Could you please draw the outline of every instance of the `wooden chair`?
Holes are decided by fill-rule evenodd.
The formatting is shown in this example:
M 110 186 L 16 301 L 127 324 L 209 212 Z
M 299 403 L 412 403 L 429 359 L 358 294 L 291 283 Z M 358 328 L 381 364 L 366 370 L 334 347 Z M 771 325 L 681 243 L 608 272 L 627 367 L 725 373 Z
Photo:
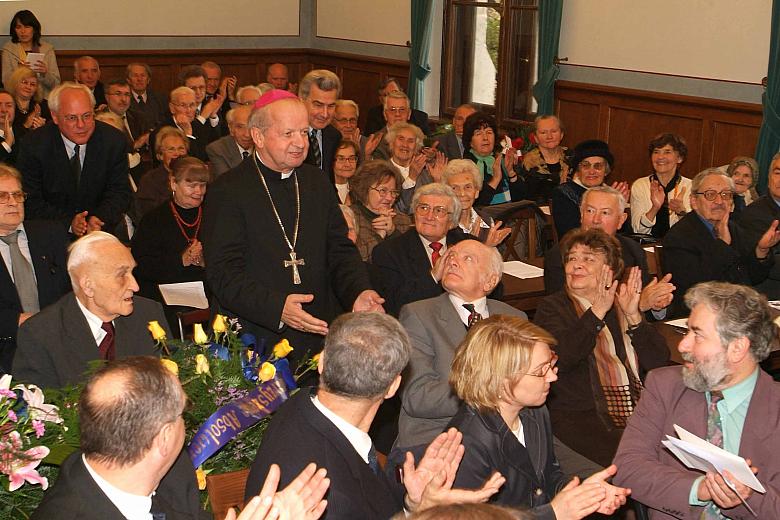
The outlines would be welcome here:
M 214 518 L 218 520 L 224 519 L 229 509 L 233 507 L 243 508 L 244 502 L 244 496 L 246 484 L 249 473 L 249 469 L 235 471 L 214 475 L 208 475 L 206 478 L 206 484 L 210 502 Z
M 206 308 L 207 309 L 196 309 L 189 311 L 176 312 L 179 326 L 180 339 L 185 339 L 185 329 L 187 332 L 187 337 L 192 337 L 192 326 L 196 323 L 209 323 L 211 316 L 210 309 Z
M 537 265 L 544 258 L 537 255 L 537 229 L 536 218 L 539 214 L 545 221 L 547 217 L 533 201 L 519 201 L 482 207 L 481 211 L 496 220 L 500 220 L 506 224 L 511 225 L 511 234 L 504 243 L 505 248 L 503 255 L 504 261 L 516 260 L 523 261 Z M 524 240 L 527 235 L 527 243 L 528 259 L 521 258 L 517 251 L 515 246 L 517 242 Z

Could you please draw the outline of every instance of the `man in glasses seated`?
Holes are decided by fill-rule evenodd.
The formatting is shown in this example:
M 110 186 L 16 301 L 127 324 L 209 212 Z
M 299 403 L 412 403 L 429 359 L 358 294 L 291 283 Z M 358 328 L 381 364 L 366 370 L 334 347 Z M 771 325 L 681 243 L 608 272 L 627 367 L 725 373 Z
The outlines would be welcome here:
M 766 279 L 773 262 L 770 249 L 780 242 L 777 219 L 771 223 L 757 242 L 748 242 L 742 229 L 730 219 L 735 187 L 732 179 L 718 169 L 710 168 L 701 172 L 693 179 L 690 203 L 693 210 L 670 229 L 663 241 L 663 258 L 665 270 L 671 273 L 676 289 L 670 309 L 671 318 L 687 314 L 683 298 L 688 289 L 698 283 L 708 281 L 722 281 L 747 285 L 755 285 Z
M 128 176 L 127 140 L 122 132 L 94 118 L 95 98 L 86 85 L 65 82 L 50 92 L 49 103 L 54 125 L 48 125 L 28 134 L 22 143 L 16 165 L 22 174 L 24 190 L 28 195 L 25 206 L 28 218 L 58 220 L 77 237 L 96 230 L 114 231 L 129 206 L 131 194 Z

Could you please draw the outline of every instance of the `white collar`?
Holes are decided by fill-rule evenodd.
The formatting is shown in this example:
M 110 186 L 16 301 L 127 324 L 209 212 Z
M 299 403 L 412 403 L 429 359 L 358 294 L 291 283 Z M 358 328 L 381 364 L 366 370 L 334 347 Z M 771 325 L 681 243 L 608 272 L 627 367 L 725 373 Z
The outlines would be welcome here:
M 86 308 L 78 298 L 74 296 L 78 305 L 85 317 L 93 337 L 95 340 L 98 346 L 106 334 L 106 331 L 102 329 L 103 322 L 101 318 L 96 315 Z
M 394 166 L 399 169 L 402 174 L 403 178 L 405 179 L 409 177 L 409 173 L 410 167 L 408 166 L 402 166 L 398 164 L 391 158 L 390 161 Z
M 153 518 L 151 514 L 152 500 L 153 493 L 147 496 L 136 495 L 122 490 L 116 487 L 102 477 L 89 465 L 83 453 L 82 460 L 88 472 L 97 485 L 106 496 L 127 520 L 150 520 Z
M 418 233 L 418 235 L 424 247 L 428 260 L 432 263 L 431 258 L 433 250 L 430 246 L 432 242 L 427 239 L 423 236 Z M 447 248 L 447 239 L 446 235 L 438 241 L 443 245 L 439 252 L 440 256 L 443 256 Z
M 313 404 L 345 437 L 364 461 L 368 464 L 368 455 L 371 449 L 372 443 L 371 439 L 369 435 L 348 422 L 329 409 L 314 394 L 311 398 Z
M 280 172 L 281 174 L 281 179 L 286 179 L 293 175 L 294 169 L 292 169 L 287 172 Z M 262 159 L 261 159 L 258 151 L 256 151 L 255 154 L 257 160 L 265 166 L 273 171 L 275 171 L 275 170 L 264 163 Z
M 447 293 L 450 301 L 454 307 L 464 325 L 468 325 L 468 319 L 470 312 L 462 305 L 466 303 L 470 303 L 474 305 L 476 311 L 481 315 L 483 319 L 489 317 L 489 313 L 487 305 L 487 298 L 484 296 L 476 300 L 469 302 L 451 293 Z

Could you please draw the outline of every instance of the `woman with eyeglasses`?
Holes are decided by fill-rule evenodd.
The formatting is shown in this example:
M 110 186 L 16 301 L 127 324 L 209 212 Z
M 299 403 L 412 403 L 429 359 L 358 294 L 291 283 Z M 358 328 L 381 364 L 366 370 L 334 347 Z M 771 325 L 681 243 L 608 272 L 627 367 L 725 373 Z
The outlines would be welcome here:
M 11 18 L 9 33 L 11 40 L 4 44 L 2 50 L 2 82 L 6 85 L 14 72 L 21 67 L 26 67 L 33 72 L 40 83 L 42 98 L 48 99 L 49 92 L 61 82 L 54 48 L 49 43 L 42 41 L 41 24 L 35 15 L 29 10 L 20 10 Z
M 616 472 L 615 466 L 610 466 L 581 482 L 576 478 L 567 483 L 553 449 L 553 430 L 545 403 L 553 382 L 558 381 L 558 356 L 550 349 L 556 342 L 555 338 L 541 328 L 519 317 L 495 315 L 477 323 L 471 328 L 455 354 L 449 381 L 455 393 L 464 403 L 446 428 L 456 427 L 462 434 L 465 450 L 453 487 L 476 490 L 497 470 L 507 481 L 489 501 L 502 505 L 529 508 L 536 519 L 581 519 L 595 512 L 611 514 L 625 502 L 628 490 L 610 485 L 605 480 Z
M 15 118 L 13 124 L 13 129 L 16 139 L 20 139 L 29 131 L 43 126 L 51 117 L 47 101 L 42 98 L 40 86 L 36 73 L 26 67 L 20 67 L 13 73 L 5 84 L 6 89 L 13 96 L 15 103 Z
M 349 182 L 356 173 L 359 154 L 359 145 L 350 140 L 345 139 L 340 142 L 335 154 L 333 166 L 334 176 L 335 183 L 340 203 L 348 206 L 352 204 L 352 199 L 350 195 L 350 186 Z
M 681 136 L 670 133 L 658 134 L 649 144 L 648 149 L 654 172 L 650 176 L 637 179 L 631 186 L 631 222 L 635 233 L 649 234 L 660 239 L 686 214 L 691 211 L 689 200 L 691 189 L 691 179 L 681 176 L 678 170 L 687 157 L 687 144 Z
M 372 252 L 375 246 L 386 239 L 398 236 L 405 232 L 411 225 L 410 217 L 394 209 L 394 205 L 398 197 L 403 180 L 400 172 L 389 161 L 373 160 L 362 165 L 350 182 L 350 195 L 353 201 L 351 208 L 355 215 L 357 227 L 356 245 L 364 262 L 370 262 Z
M 602 466 L 610 464 L 618 446 L 623 429 L 640 396 L 643 379 L 650 369 L 667 365 L 669 358 L 669 350 L 664 339 L 654 327 L 645 321 L 638 307 L 642 285 L 640 268 L 630 268 L 624 283 L 619 283 L 624 272 L 620 242 L 600 229 L 570 231 L 563 239 L 560 247 L 565 273 L 565 288 L 541 301 L 533 322 L 549 331 L 557 340 L 561 381 L 552 392 L 548 403 L 553 428 L 558 439 L 570 448 Z

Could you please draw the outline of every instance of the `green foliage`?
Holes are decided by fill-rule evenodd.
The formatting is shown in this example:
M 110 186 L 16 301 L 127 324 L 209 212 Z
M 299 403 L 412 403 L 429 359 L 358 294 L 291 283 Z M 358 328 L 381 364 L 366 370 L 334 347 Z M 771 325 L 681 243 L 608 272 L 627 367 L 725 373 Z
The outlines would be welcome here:
M 486 44 L 488 52 L 495 67 L 498 68 L 499 37 L 501 20 L 500 15 L 495 9 L 489 8 L 487 10 L 486 35 Z

